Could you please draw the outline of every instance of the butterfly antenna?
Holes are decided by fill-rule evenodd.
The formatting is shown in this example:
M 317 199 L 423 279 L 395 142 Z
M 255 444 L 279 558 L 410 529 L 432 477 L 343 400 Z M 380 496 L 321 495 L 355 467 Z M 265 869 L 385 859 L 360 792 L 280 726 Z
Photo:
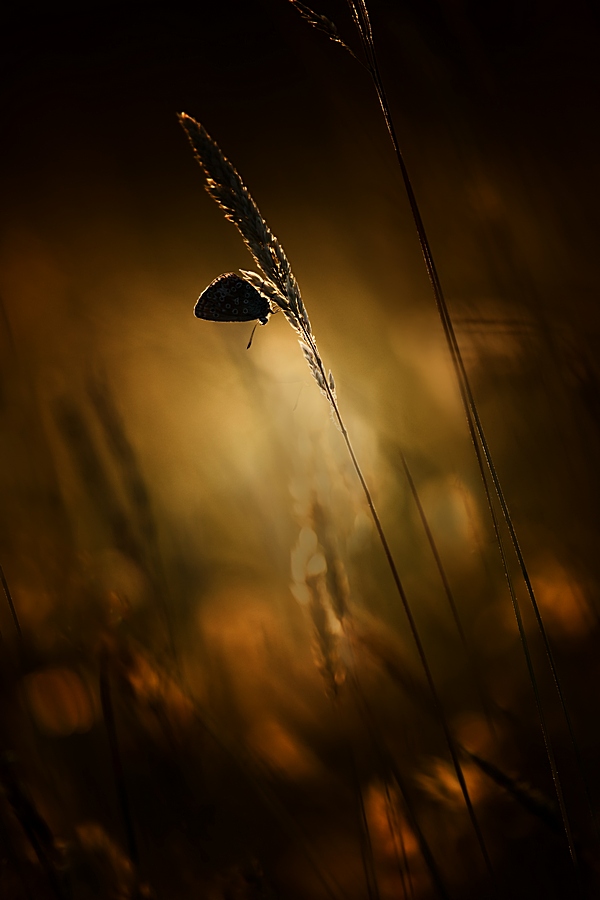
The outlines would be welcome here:
M 249 350 L 252 344 L 254 334 L 256 330 L 258 323 L 259 322 L 257 322 L 252 330 L 249 342 L 246 349 Z

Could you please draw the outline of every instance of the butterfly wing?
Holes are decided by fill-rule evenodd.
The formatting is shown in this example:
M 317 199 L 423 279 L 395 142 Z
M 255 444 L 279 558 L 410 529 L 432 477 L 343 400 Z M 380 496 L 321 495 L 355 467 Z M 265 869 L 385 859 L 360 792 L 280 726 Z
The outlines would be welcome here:
M 195 306 L 194 311 L 195 316 L 205 320 L 222 322 L 249 321 L 256 319 L 265 325 L 271 312 L 269 301 L 265 298 L 249 283 L 233 273 L 226 273 L 214 280 L 201 294 Z

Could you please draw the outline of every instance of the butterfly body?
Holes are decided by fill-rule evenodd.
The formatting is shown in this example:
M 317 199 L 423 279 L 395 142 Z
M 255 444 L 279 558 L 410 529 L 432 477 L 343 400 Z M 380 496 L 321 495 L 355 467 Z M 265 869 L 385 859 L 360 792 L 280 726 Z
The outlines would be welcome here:
M 272 311 L 269 301 L 264 297 L 248 282 L 233 273 L 227 273 L 216 278 L 201 294 L 195 306 L 194 311 L 195 316 L 205 320 L 221 322 L 245 322 L 257 319 L 262 325 L 266 324 Z

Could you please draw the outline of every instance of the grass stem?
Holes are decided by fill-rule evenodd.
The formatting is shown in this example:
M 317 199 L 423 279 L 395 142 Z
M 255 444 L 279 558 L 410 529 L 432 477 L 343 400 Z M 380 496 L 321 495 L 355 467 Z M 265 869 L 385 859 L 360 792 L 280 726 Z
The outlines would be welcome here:
M 22 642 L 23 638 L 22 630 L 20 624 L 10 589 L 2 567 L 0 564 L 0 581 L 7 600 L 8 605 L 19 640 Z
M 526 563 L 481 421 L 470 385 L 443 290 L 438 275 L 431 248 L 407 167 L 399 144 L 380 72 L 367 8 L 365 0 L 348 0 L 353 19 L 359 33 L 386 126 L 401 172 L 424 261 L 456 375 L 472 441 L 476 451 L 478 466 L 488 494 L 488 506 L 492 509 L 487 483 L 486 466 L 490 474 L 494 488 L 542 638 L 547 658 L 586 794 L 588 805 L 593 814 L 593 806 L 583 771 L 580 754 L 567 708 L 561 683 Z M 496 523 L 494 529 L 502 558 L 503 567 L 507 578 L 534 694 L 547 755 L 560 807 L 570 853 L 576 869 L 577 860 L 562 789 L 549 734 L 542 709 L 532 663 L 524 633 L 520 614 Z M 485 464 L 478 450 L 480 444 Z
M 309 368 L 321 391 L 328 400 L 361 486 L 397 591 L 400 598 L 443 732 L 469 817 L 488 873 L 495 885 L 493 869 L 482 832 L 478 822 L 461 766 L 458 754 L 404 587 L 371 493 L 360 466 L 339 408 L 332 375 L 326 372 L 298 286 L 282 246 L 271 231 L 238 173 L 200 123 L 183 112 L 178 118 L 188 136 L 196 157 L 206 176 L 208 193 L 224 211 L 226 218 L 235 224 L 255 261 L 265 274 L 266 282 L 260 275 L 242 271 L 242 275 L 271 300 L 275 297 L 287 320 L 296 333 Z

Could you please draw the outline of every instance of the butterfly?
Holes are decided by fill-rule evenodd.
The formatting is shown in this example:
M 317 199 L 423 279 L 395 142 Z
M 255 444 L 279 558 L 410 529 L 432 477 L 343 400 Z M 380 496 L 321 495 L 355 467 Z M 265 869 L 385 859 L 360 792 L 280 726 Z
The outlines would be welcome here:
M 269 317 L 272 313 L 272 308 L 268 300 L 264 297 L 248 282 L 233 273 L 226 273 L 215 279 L 201 294 L 195 306 L 194 311 L 195 316 L 205 320 L 221 322 L 250 321 L 256 319 L 263 325 L 267 323 Z

